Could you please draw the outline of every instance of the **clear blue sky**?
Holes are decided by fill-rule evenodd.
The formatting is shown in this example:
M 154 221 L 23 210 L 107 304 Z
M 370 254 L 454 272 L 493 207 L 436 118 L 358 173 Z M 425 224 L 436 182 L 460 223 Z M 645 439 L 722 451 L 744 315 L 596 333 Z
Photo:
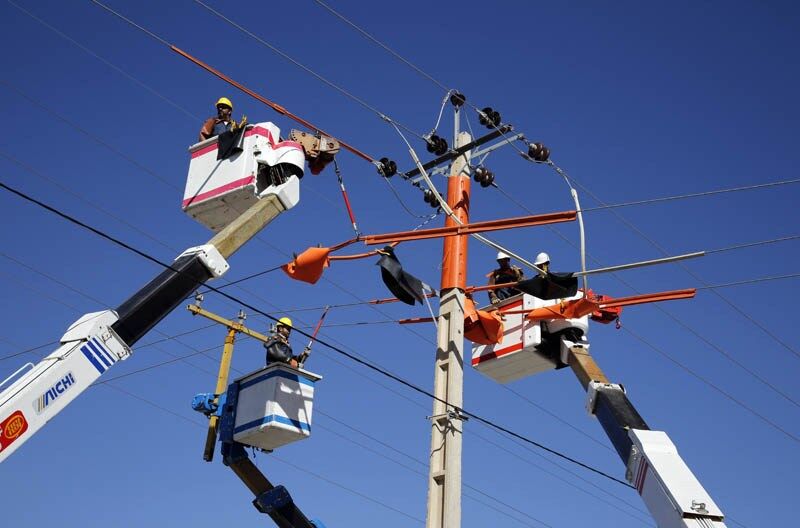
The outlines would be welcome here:
M 552 148 L 552 158 L 581 184 L 584 207 L 797 178 L 798 7 L 792 2 L 612 2 L 425 2 L 335 2 L 335 7 L 446 85 L 458 88 L 475 104 L 499 109 L 505 121 Z M 18 1 L 51 29 L 9 3 L 2 2 L 2 180 L 167 261 L 210 234 L 179 210 L 190 145 L 217 97 L 226 94 L 251 121 L 273 120 L 286 134 L 294 124 L 196 67 L 90 2 Z M 795 318 L 797 279 L 720 289 L 723 299 L 706 290 L 692 300 L 625 309 L 622 330 L 597 325 L 590 332 L 593 354 L 612 380 L 622 383 L 651 428 L 668 431 L 684 458 L 735 526 L 793 525 L 799 442 L 766 422 L 800 437 L 799 408 L 724 357 L 723 353 L 796 401 L 800 360 Z M 207 348 L 203 354 L 90 389 L 2 465 L 0 508 L 6 526 L 265 526 L 270 521 L 252 508 L 249 492 L 221 462 L 203 463 L 204 420 L 188 406 L 194 393 L 212 390 L 225 330 L 216 326 L 141 349 L 106 375 L 110 378 Z M 303 510 L 333 527 L 415 527 L 425 514 L 430 401 L 319 346 L 307 366 L 320 374 L 313 437 L 257 460 L 273 482 L 286 484 Z M 3 361 L 5 356 L 54 340 L 83 313 L 116 306 L 161 270 L 154 265 L 5 192 L 0 194 L 1 288 L 0 378 L 51 351 L 47 348 Z M 465 426 L 464 482 L 505 503 L 466 490 L 463 526 L 637 527 L 652 524 L 635 492 L 509 440 L 472 421 Z M 191 2 L 112 1 L 111 6 L 238 80 L 376 157 L 390 156 L 405 170 L 412 163 L 398 135 L 379 118 Z M 227 16 L 417 132 L 429 132 L 444 92 L 312 2 L 211 2 Z M 797 185 L 754 191 L 586 214 L 590 267 L 648 259 L 670 254 L 716 248 L 798 234 Z M 568 369 L 549 372 L 502 387 L 468 368 L 465 377 L 465 407 L 623 479 L 624 468 L 596 421 L 584 413 L 584 393 Z M 401 327 L 384 321 L 426 314 L 424 307 L 389 306 L 334 309 L 323 336 L 424 387 L 431 388 L 435 332 L 432 326 Z M 351 236 L 333 172 L 304 178 L 301 203 L 231 259 L 230 281 L 275 266 L 310 245 L 335 243 Z M 800 246 L 792 241 L 592 279 L 594 290 L 617 296 L 796 273 Z M 373 262 L 335 263 L 316 287 L 294 282 L 278 272 L 245 283 L 230 292 L 269 312 L 387 296 Z M 360 225 L 368 233 L 410 229 L 420 221 L 406 214 L 372 166 L 345 152 L 340 163 Z M 530 164 L 507 147 L 486 160 L 501 187 L 536 213 L 572 207 L 566 186 L 551 169 Z M 494 237 L 530 258 L 546 249 L 559 271 L 579 268 L 577 225 L 500 232 Z M 398 254 L 408 269 L 433 285 L 439 282 L 440 243 L 431 241 L 400 246 Z M 482 220 L 527 214 L 496 191 L 474 188 L 472 218 Z M 208 325 L 179 308 L 139 345 Z M 494 251 L 470 242 L 469 283 L 481 284 L 493 263 Z M 249 340 L 236 347 L 235 367 L 240 374 L 261 366 L 264 350 Z M 417 214 L 430 212 L 419 193 L 395 178 L 397 192 Z M 208 294 L 205 307 L 233 317 L 239 306 Z M 292 313 L 298 326 L 312 326 L 319 311 Z M 246 323 L 264 331 L 266 321 L 252 313 Z M 452 136 L 451 113 L 446 113 L 440 131 Z M 476 134 L 485 132 L 472 111 L 468 118 Z M 369 321 L 381 324 L 334 326 Z

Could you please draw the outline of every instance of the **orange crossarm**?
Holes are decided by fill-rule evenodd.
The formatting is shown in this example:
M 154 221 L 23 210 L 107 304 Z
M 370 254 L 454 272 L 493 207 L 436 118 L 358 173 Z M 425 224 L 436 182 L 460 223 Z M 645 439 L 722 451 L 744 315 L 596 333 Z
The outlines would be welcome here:
M 522 227 L 527 227 L 574 221 L 577 216 L 576 210 L 559 212 L 472 223 L 447 227 L 442 227 L 423 230 L 409 231 L 375 235 L 369 235 L 362 237 L 366 245 L 375 245 L 414 240 L 437 238 L 455 235 L 465 235 L 475 233 Z
M 532 320 L 563 319 L 579 318 L 599 310 L 610 308 L 682 299 L 693 298 L 696 294 L 696 289 L 689 289 L 675 290 L 625 297 L 599 302 L 584 298 L 569 301 L 565 301 L 555 305 L 534 309 L 528 313 L 527 319 Z
M 695 297 L 697 289 L 691 288 L 689 289 L 675 290 L 655 293 L 632 296 L 613 299 L 599 304 L 600 309 L 634 305 L 672 300 L 686 299 Z

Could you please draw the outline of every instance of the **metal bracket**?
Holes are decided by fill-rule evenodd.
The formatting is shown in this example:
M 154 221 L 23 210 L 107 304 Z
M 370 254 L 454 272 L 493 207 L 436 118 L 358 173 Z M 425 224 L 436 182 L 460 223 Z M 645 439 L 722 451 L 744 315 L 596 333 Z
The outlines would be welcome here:
M 457 409 L 451 409 L 445 413 L 436 415 L 426 416 L 426 419 L 430 420 L 439 421 L 445 419 L 449 421 L 454 420 L 459 420 L 465 422 L 469 420 L 469 416 L 466 415 Z
M 586 409 L 589 415 L 594 415 L 598 390 L 616 390 L 625 393 L 624 387 L 619 384 L 599 382 L 597 381 L 591 381 L 588 386 L 587 391 Z
M 208 270 L 212 274 L 213 278 L 217 278 L 225 274 L 229 270 L 230 266 L 216 247 L 212 244 L 207 244 L 188 248 L 175 259 L 176 261 L 185 256 L 192 255 L 198 256 L 203 264 Z

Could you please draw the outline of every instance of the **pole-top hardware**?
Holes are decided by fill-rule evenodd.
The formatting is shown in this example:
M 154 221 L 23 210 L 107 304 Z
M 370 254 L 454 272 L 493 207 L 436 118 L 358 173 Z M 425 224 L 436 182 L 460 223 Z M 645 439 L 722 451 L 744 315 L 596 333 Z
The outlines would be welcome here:
M 480 124 L 485 126 L 490 129 L 495 128 L 499 126 L 501 122 L 501 117 L 500 113 L 494 110 L 490 107 L 486 107 L 479 112 L 479 120 Z
M 200 307 L 204 299 L 204 297 L 202 293 L 198 290 L 197 292 L 196 290 L 194 297 L 196 307 Z
M 528 157 L 538 162 L 544 162 L 548 161 L 550 154 L 550 150 L 545 146 L 541 143 L 536 142 L 528 143 Z
M 462 93 L 454 89 L 450 97 L 450 101 L 452 105 L 458 109 L 465 104 L 466 100 L 466 96 Z
M 449 409 L 445 413 L 428 416 L 425 416 L 427 420 L 437 421 L 444 420 L 459 420 L 465 422 L 469 420 L 469 416 L 464 414 L 458 409 Z
M 376 162 L 374 162 L 379 174 L 384 177 L 389 178 L 397 173 L 397 167 L 396 162 L 386 157 L 382 157 Z
M 448 145 L 447 141 L 443 138 L 435 134 L 432 134 L 426 138 L 426 150 L 430 153 L 440 156 L 444 154 L 448 151 Z
M 495 179 L 494 173 L 485 167 L 483 166 L 478 166 L 473 172 L 473 177 L 474 181 L 480 184 L 484 188 L 488 187 L 492 185 Z

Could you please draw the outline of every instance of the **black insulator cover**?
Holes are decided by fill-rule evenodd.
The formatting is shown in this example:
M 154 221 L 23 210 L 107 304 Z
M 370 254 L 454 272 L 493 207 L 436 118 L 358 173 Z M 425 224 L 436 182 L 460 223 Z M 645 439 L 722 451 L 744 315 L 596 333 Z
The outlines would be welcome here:
M 164 271 L 124 302 L 116 310 L 120 319 L 111 327 L 128 346 L 132 346 L 161 320 L 189 296 L 200 285 L 213 276 L 196 254 L 181 257 L 171 264 L 171 268 Z
M 434 135 L 433 135 L 426 140 L 426 149 L 429 153 L 433 153 L 437 150 L 438 146 L 438 141 L 437 143 L 438 136 Z
M 448 144 L 445 139 L 437 136 L 437 143 L 436 148 L 433 153 L 440 156 L 447 152 L 448 148 Z
M 382 176 L 387 177 L 387 178 L 393 176 L 397 171 L 397 166 L 395 162 L 386 157 L 382 157 L 379 161 L 381 165 L 379 172 Z
M 545 162 L 549 159 L 550 153 L 550 149 L 546 147 L 542 146 L 542 151 L 540 157 L 540 161 Z
M 605 390 L 601 388 L 597 390 L 595 409 L 594 413 L 624 463 L 628 463 L 632 442 L 628 434 L 628 429 L 649 430 L 648 426 L 627 398 L 626 394 L 618 390 Z
M 461 92 L 455 91 L 450 97 L 450 102 L 454 107 L 458 108 L 465 104 L 466 98 Z
M 492 117 L 493 113 L 493 109 L 490 107 L 485 107 L 479 115 L 479 120 L 480 124 L 484 126 L 488 126 Z

